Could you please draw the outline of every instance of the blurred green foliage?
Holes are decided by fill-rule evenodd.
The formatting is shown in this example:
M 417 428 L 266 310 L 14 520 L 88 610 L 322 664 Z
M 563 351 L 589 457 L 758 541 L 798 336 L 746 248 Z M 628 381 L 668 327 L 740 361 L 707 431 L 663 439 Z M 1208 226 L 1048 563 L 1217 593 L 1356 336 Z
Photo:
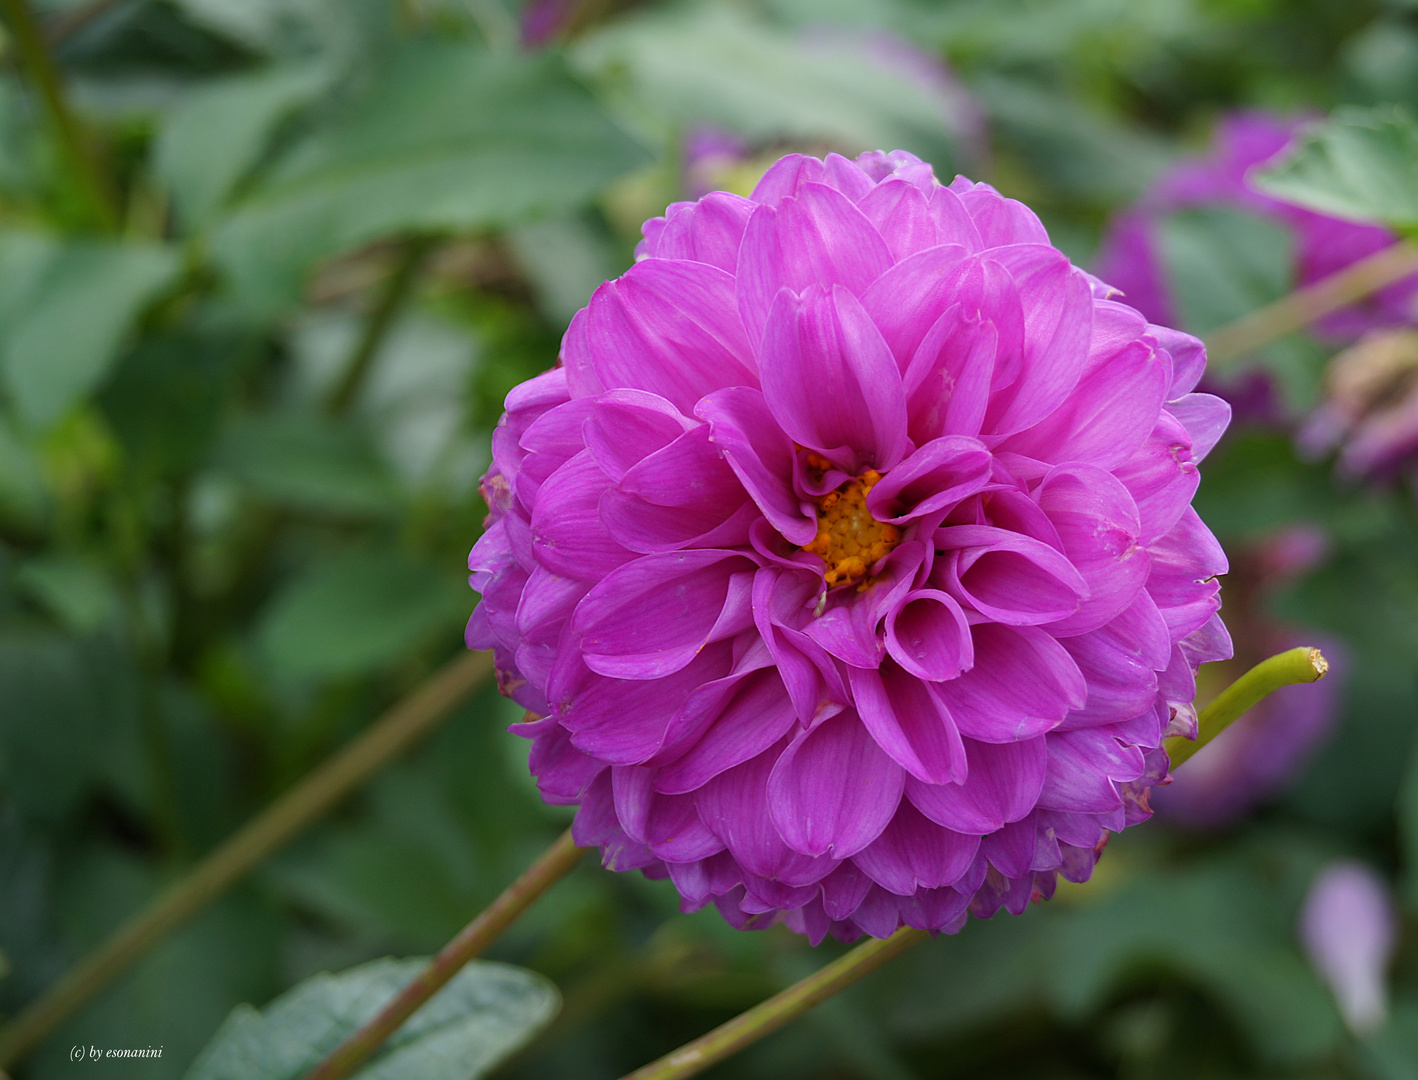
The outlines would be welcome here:
M 900 145 L 1031 202 L 1072 257 L 1087 266 L 1108 213 L 1137 196 L 1162 166 L 1203 145 L 1216 115 L 1242 105 L 1314 111 L 1345 104 L 1418 106 L 1418 8 L 1401 0 L 700 0 L 671 6 L 602 0 L 553 4 L 561 30 L 544 49 L 519 46 L 520 11 L 507 0 L 53 0 L 37 9 L 85 141 L 83 162 L 60 139 L 12 35 L 0 37 L 0 1013 L 12 1015 L 144 902 L 460 648 L 458 629 L 472 602 L 460 569 L 485 513 L 475 487 L 505 391 L 553 362 L 561 330 L 599 281 L 628 266 L 639 222 L 686 193 L 685 137 L 706 123 L 737 134 L 757 161 L 789 148 L 859 150 Z M 711 1075 L 793 1078 L 1418 1078 L 1418 765 L 1418 519 L 1410 490 L 1356 487 L 1297 457 L 1285 432 L 1241 424 L 1209 462 L 1199 508 L 1234 552 L 1299 522 L 1323 528 L 1330 550 L 1320 567 L 1274 596 L 1268 616 L 1335 635 L 1347 645 L 1345 711 L 1334 739 L 1287 793 L 1233 829 L 1197 836 L 1154 823 L 1116 840 L 1090 885 L 927 945 Z M 537 800 L 510 706 L 489 689 L 457 710 L 433 738 L 149 955 L 21 1065 L 16 1080 L 70 1076 L 69 1046 L 165 1047 L 162 1059 L 91 1064 L 93 1071 L 156 1080 L 183 1074 L 238 1002 L 262 1006 L 313 974 L 437 948 L 533 858 L 569 818 Z M 565 1005 L 552 1025 L 497 1072 L 503 1077 L 615 1077 L 755 1002 L 828 958 L 784 931 L 736 934 L 709 912 L 681 917 L 670 885 L 584 866 L 552 891 L 493 951 L 557 982 Z M 1296 947 L 1294 915 L 1316 867 L 1337 854 L 1359 857 L 1391 876 L 1409 911 L 1388 1027 L 1356 1041 Z M 1168 223 L 1163 254 L 1191 328 L 1213 328 L 1290 289 L 1286 240 L 1254 219 L 1201 211 Z M 863 46 L 887 34 L 948 61 L 963 85 L 944 97 Z M 1327 351 L 1299 339 L 1266 352 L 1292 405 L 1312 401 Z M 1283 176 L 1292 191 L 1333 177 L 1334 140 L 1316 140 Z M 194 1076 L 217 1076 L 237 1026 L 277 1022 L 238 1011 Z M 1409 222 L 1413 191 L 1387 183 L 1351 197 L 1396 199 L 1393 219 Z M 1380 163 L 1406 128 L 1352 130 Z M 300 991 L 273 1007 L 297 1025 Z

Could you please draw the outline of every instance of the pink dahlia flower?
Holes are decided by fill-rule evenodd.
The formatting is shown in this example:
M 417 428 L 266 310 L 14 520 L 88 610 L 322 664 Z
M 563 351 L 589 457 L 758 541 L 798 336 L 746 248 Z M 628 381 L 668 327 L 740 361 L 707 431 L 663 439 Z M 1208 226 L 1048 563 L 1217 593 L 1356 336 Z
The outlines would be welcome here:
M 1164 176 L 1136 207 L 1118 216 L 1111 225 L 1098 259 L 1099 275 L 1124 292 L 1126 300 L 1148 317 L 1161 323 L 1176 324 L 1176 312 L 1161 263 L 1155 229 L 1162 218 L 1175 211 L 1211 206 L 1230 206 L 1259 213 L 1290 229 L 1295 243 L 1294 285 L 1311 284 L 1395 243 L 1398 237 L 1384 228 L 1333 217 L 1280 201 L 1260 192 L 1249 180 L 1249 174 L 1287 148 L 1305 120 L 1285 119 L 1261 112 L 1244 112 L 1224 118 L 1218 126 L 1212 151 L 1205 157 L 1183 163 Z M 1377 327 L 1408 324 L 1414 322 L 1418 276 L 1384 288 L 1368 300 L 1332 314 L 1319 322 L 1320 331 L 1330 336 L 1348 340 Z
M 691 911 L 712 901 L 735 926 L 757 927 L 780 919 L 812 939 L 888 935 L 904 924 L 940 931 L 1053 894 L 1057 875 L 1086 880 L 1107 835 L 1148 817 L 1147 792 L 1169 768 L 1160 740 L 1193 695 L 1196 664 L 1231 651 L 1216 611 L 1225 555 L 1191 507 L 1199 461 L 1227 424 L 1226 404 L 1192 392 L 1205 360 L 1198 340 L 1149 323 L 1066 260 L 1027 207 L 962 178 L 943 188 L 919 159 L 901 153 L 782 158 L 747 199 L 716 192 L 647 223 L 636 266 L 599 289 L 565 334 L 560 365 L 510 393 L 484 488 L 492 514 L 469 562 L 482 601 L 468 624 L 468 645 L 494 650 L 504 690 L 536 717 L 514 729 L 533 740 L 530 765 L 548 802 L 577 805 L 577 842 L 600 847 L 607 867 L 671 879 Z

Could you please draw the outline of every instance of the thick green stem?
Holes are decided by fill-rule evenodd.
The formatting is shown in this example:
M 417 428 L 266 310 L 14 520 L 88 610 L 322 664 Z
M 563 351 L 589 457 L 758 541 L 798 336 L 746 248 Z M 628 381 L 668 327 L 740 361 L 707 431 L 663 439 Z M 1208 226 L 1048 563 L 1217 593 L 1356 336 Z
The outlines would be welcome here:
M 305 1080 L 342 1080 L 365 1062 L 403 1023 L 474 958 L 479 955 L 534 902 L 578 863 L 585 850 L 576 846 L 569 828 L 506 890 L 442 949 L 426 968 L 375 1016 L 306 1075 Z
M 352 405 L 397 314 L 410 294 L 419 269 L 434 244 L 433 238 L 420 236 L 407 241 L 399 263 L 387 281 L 377 304 L 370 314 L 364 330 L 338 384 L 328 400 L 327 411 L 335 417 L 344 414 Z
M 1283 686 L 1317 681 L 1327 673 L 1329 666 L 1318 648 L 1298 647 L 1271 657 L 1252 668 L 1224 690 L 1198 714 L 1198 734 L 1195 740 L 1177 737 L 1166 740 L 1164 745 L 1173 769 L 1191 757 L 1249 709 L 1271 693 Z
M 104 173 L 80 124 L 70 108 L 59 72 L 43 35 L 26 0 L 0 0 L 0 4 L 17 49 L 32 80 L 42 99 L 57 138 L 68 158 L 96 226 L 105 231 L 116 230 L 119 219 L 116 196 L 108 177 Z
M 403 750 L 428 732 L 492 672 L 490 653 L 468 653 L 451 662 L 325 764 L 319 767 L 213 852 L 93 951 L 26 1009 L 0 1033 L 0 1068 L 11 1066 L 75 1010 L 135 962 L 158 941 L 212 902 L 245 874 L 311 824 Z
M 622 1080 L 665 1080 L 692 1076 L 780 1028 L 852 984 L 925 938 L 925 931 L 902 927 L 888 939 L 869 940 L 794 985 L 734 1018 L 707 1034 L 626 1076 Z
M 1321 318 L 1403 278 L 1418 273 L 1418 245 L 1401 241 L 1308 286 L 1295 291 L 1207 335 L 1206 340 L 1209 361 L 1216 365 L 1244 356 L 1289 333 L 1299 330 Z

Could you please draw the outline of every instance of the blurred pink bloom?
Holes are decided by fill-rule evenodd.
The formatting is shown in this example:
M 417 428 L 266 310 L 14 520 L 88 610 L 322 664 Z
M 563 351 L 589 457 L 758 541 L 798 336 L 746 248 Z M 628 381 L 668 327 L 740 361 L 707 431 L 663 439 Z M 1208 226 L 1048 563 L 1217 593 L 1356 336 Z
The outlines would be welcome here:
M 1381 1027 L 1387 1016 L 1387 970 L 1396 946 L 1396 916 L 1387 884 L 1372 869 L 1357 861 L 1341 860 L 1328 864 L 1314 880 L 1301 909 L 1299 930 L 1301 941 L 1313 967 L 1330 988 L 1349 1028 L 1359 1035 Z

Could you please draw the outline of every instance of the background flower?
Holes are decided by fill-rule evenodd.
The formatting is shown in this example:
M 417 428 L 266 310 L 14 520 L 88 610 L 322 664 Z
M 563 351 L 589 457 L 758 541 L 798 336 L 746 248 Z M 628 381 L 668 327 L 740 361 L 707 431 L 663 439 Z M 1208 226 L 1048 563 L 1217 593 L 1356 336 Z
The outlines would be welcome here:
M 1149 323 L 1067 262 L 1026 207 L 961 177 L 945 189 L 918 158 L 901 153 L 781 159 L 747 199 L 716 192 L 647 223 L 635 268 L 599 289 L 564 338 L 560 367 L 512 391 L 483 489 L 493 514 L 469 561 L 482 601 L 468 626 L 469 647 L 494 649 L 504 690 L 531 711 L 532 769 L 548 801 L 578 804 L 577 840 L 600 845 L 606 866 L 671 877 L 690 911 L 712 901 L 737 926 L 762 926 L 779 917 L 810 937 L 888 936 L 902 924 L 956 931 L 970 909 L 985 916 L 1052 895 L 1057 875 L 1085 881 L 1108 834 L 1147 817 L 1147 791 L 1166 774 L 1163 734 L 1186 729 L 1198 663 L 1230 655 L 1213 579 L 1227 567 L 1220 548 L 1190 506 L 1199 461 L 1223 431 L 1229 412 L 1221 400 L 1191 392 L 1205 361 L 1199 341 Z
M 1300 914 L 1300 935 L 1311 962 L 1328 984 L 1350 1029 L 1360 1034 L 1370 1032 L 1382 1025 L 1387 1016 L 1387 971 L 1395 948 L 1396 920 L 1387 884 L 1369 867 L 1353 860 L 1340 860 L 1325 866 L 1313 881 Z

